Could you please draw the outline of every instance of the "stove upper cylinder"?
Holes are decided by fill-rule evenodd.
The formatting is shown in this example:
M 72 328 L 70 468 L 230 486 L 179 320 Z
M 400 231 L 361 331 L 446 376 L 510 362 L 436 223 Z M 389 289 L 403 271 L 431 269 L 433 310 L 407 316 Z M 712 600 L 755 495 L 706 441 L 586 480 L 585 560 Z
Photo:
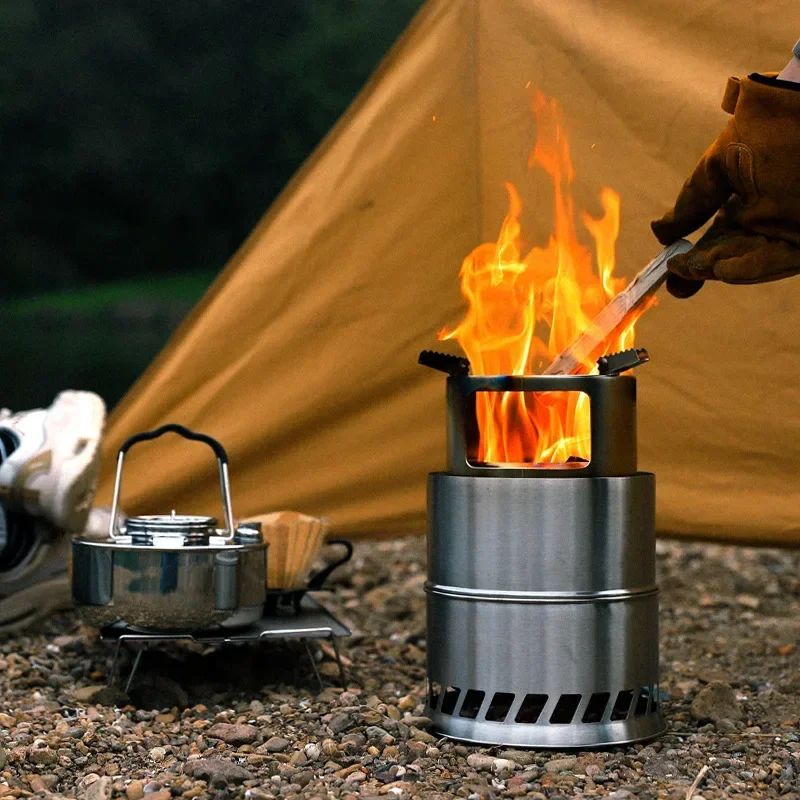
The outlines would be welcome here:
M 585 375 L 545 376 L 478 376 L 458 375 L 447 378 L 447 425 L 448 473 L 455 475 L 491 477 L 559 477 L 563 478 L 628 476 L 637 473 L 636 379 L 632 376 Z M 477 461 L 478 432 L 476 410 L 476 396 L 478 392 L 523 392 L 527 393 L 562 392 L 580 392 L 588 395 L 590 407 L 591 459 L 583 464 L 526 466 L 481 463 Z

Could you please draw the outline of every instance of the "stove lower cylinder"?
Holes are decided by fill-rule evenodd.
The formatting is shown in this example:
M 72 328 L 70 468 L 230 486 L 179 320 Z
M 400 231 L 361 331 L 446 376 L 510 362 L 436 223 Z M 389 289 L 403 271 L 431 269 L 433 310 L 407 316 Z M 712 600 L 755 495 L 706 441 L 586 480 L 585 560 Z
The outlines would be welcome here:
M 655 477 L 647 472 L 624 477 L 537 478 L 533 477 L 475 477 L 438 473 L 428 476 L 428 531 L 427 636 L 429 692 L 427 714 L 440 734 L 471 742 L 556 749 L 616 745 L 655 737 L 665 729 L 658 693 L 658 592 L 655 580 Z

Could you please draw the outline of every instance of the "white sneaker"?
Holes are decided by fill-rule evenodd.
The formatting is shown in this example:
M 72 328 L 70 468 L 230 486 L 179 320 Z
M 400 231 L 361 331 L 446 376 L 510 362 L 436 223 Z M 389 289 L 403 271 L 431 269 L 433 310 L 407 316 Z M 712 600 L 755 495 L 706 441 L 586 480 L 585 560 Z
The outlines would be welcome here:
M 0 636 L 19 631 L 57 611 L 69 609 L 72 604 L 70 567 L 71 535 L 55 528 L 42 519 L 23 513 L 5 512 L 0 505 Z M 81 533 L 82 538 L 103 540 L 107 537 L 111 508 L 93 508 Z M 121 524 L 125 516 L 120 513 Z
M 0 415 L 0 441 L 4 432 L 13 436 L 19 444 L 0 466 L 0 502 L 10 510 L 23 511 L 46 520 L 57 528 L 71 533 L 82 531 L 90 511 L 98 478 L 101 439 L 105 420 L 105 404 L 99 396 L 90 392 L 66 391 L 59 394 L 49 408 L 22 412 L 11 415 Z
M 69 608 L 71 604 L 71 586 L 69 574 L 70 536 L 54 528 L 43 520 L 23 513 L 5 512 L 0 507 L 0 539 L 3 545 L 0 549 L 0 635 L 22 629 L 56 611 Z

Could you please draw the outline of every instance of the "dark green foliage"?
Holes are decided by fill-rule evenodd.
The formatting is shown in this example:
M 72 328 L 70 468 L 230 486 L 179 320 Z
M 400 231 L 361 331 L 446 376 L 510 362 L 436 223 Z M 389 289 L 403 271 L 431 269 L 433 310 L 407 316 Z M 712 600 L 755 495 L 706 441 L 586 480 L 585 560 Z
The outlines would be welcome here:
M 4 0 L 0 5 L 0 228 L 3 257 L 3 293 L 5 297 L 84 283 L 172 271 L 221 268 L 302 161 L 337 119 L 420 5 L 422 0 Z

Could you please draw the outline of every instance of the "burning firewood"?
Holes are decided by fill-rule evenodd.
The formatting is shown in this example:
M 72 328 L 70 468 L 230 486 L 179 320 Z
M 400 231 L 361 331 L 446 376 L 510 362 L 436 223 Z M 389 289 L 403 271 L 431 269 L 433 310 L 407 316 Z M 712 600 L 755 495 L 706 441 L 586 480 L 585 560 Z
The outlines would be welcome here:
M 588 328 L 544 370 L 544 375 L 562 375 L 579 373 L 584 370 L 587 363 L 592 363 L 606 341 L 616 332 L 631 321 L 632 316 L 658 289 L 666 280 L 668 272 L 667 263 L 670 258 L 691 249 L 693 245 L 685 239 L 681 239 L 663 250 L 636 276 L 632 282 L 609 303 L 595 318 Z

